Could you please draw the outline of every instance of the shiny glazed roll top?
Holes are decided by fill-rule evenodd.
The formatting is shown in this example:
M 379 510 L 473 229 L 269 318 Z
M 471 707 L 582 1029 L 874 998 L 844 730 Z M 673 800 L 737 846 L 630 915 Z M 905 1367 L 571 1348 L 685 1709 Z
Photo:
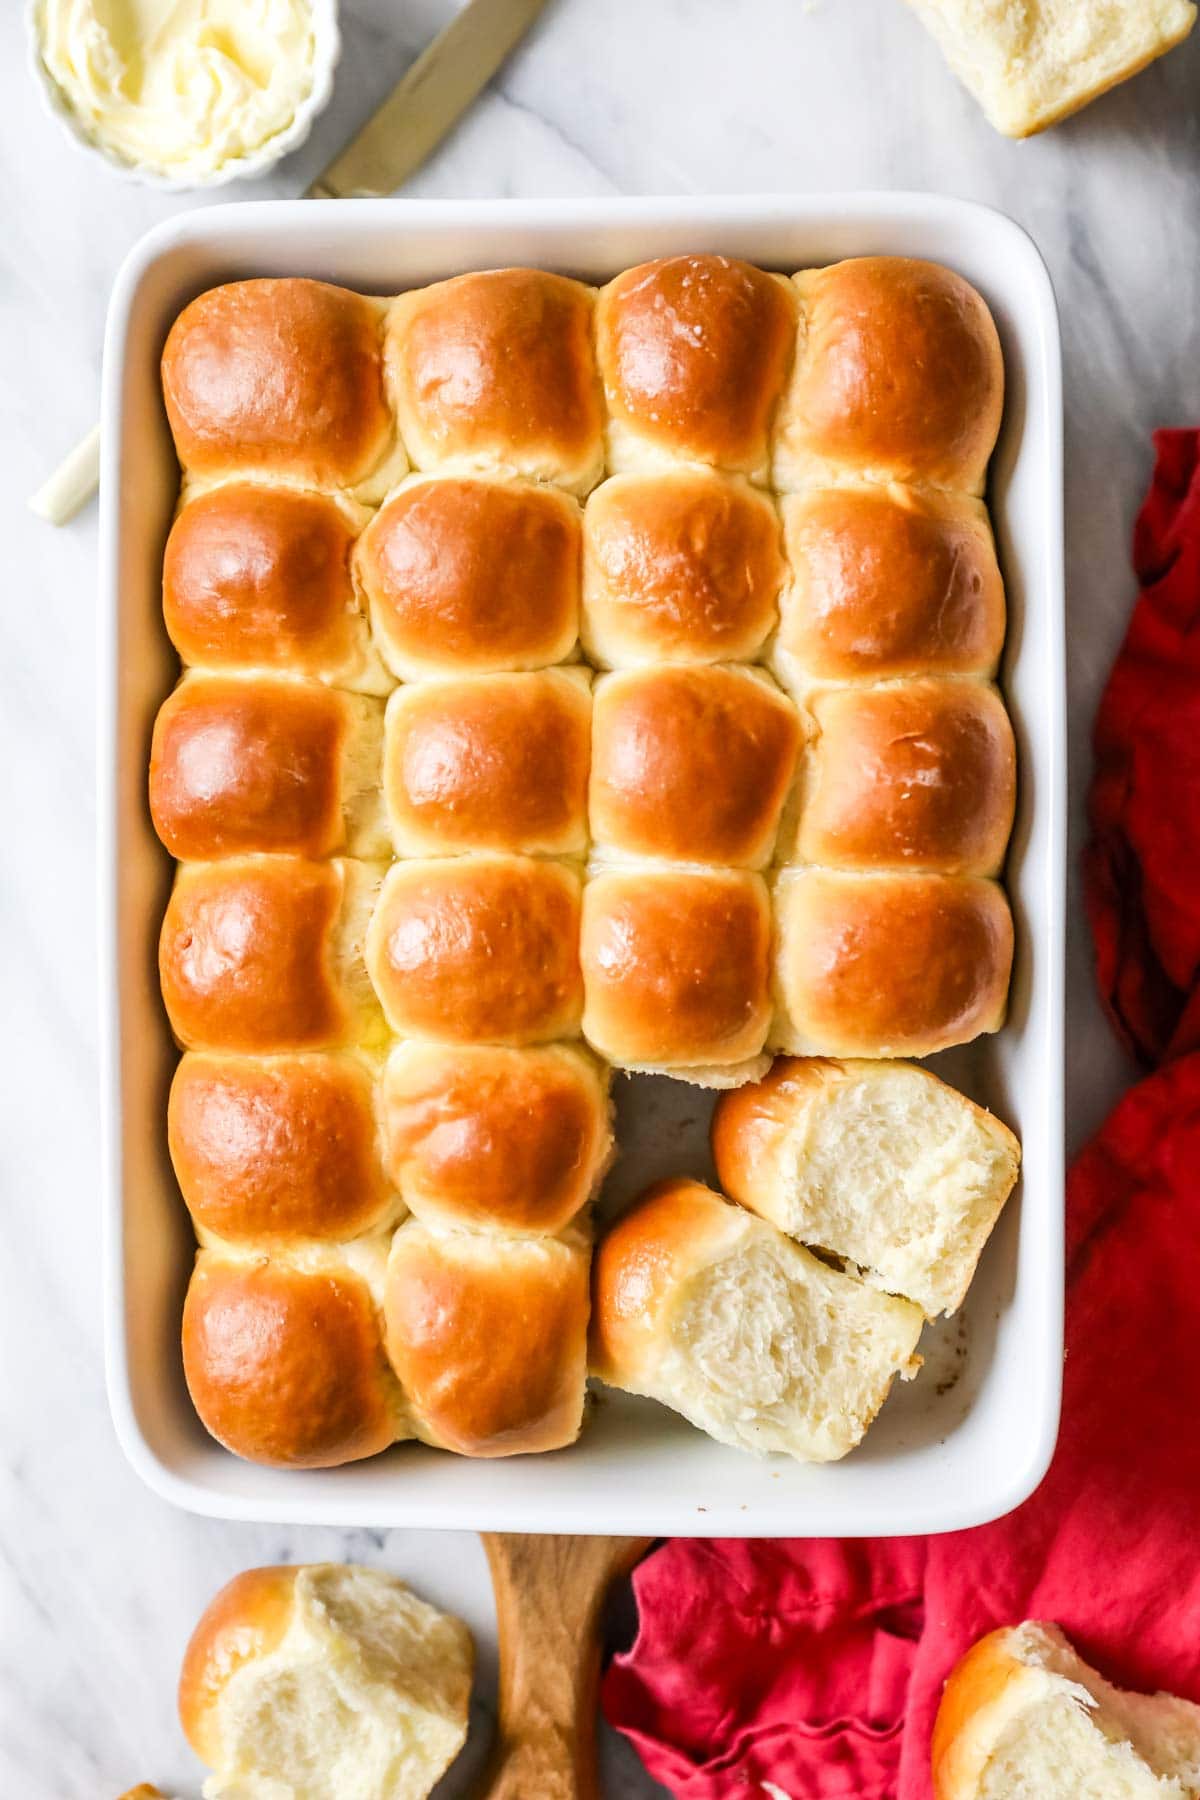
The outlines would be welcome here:
M 355 579 L 367 602 L 379 651 L 394 676 L 407 682 L 435 676 L 540 668 L 561 661 L 573 651 L 579 630 L 580 512 L 576 501 L 546 486 L 501 478 L 447 476 L 443 478 L 416 477 L 402 484 L 366 528 L 354 554 Z
M 592 345 L 593 291 L 578 282 L 539 270 L 514 268 L 467 274 L 402 295 L 392 303 L 387 331 L 386 364 L 402 435 L 416 468 L 429 469 L 451 462 L 481 470 L 521 475 L 583 494 L 599 479 L 603 469 L 602 404 Z
M 801 315 L 799 348 L 789 390 L 780 409 L 775 442 L 774 483 L 784 493 L 832 475 L 856 474 L 980 494 L 1000 426 L 1004 383 L 1003 357 L 995 324 L 983 299 L 962 277 L 942 266 L 909 258 L 865 256 L 796 275 Z
M 384 385 L 381 337 L 385 304 L 319 281 L 290 278 L 237 281 L 205 292 L 184 309 L 171 328 L 162 357 L 163 393 L 178 456 L 187 479 L 206 484 L 253 471 L 309 487 L 354 490 L 377 498 L 405 467 Z
M 367 934 L 366 963 L 391 1029 L 400 1037 L 425 1037 L 456 1044 L 533 1045 L 576 1034 L 583 1004 L 578 949 L 580 888 L 579 876 L 558 864 L 503 854 L 475 854 L 457 857 L 396 863 L 387 873 Z
M 766 480 L 770 429 L 793 357 L 797 298 L 786 279 L 720 255 L 683 255 L 650 262 L 625 271 L 602 290 L 597 310 L 597 354 L 608 406 L 608 465 L 611 472 L 654 468 L 672 460 L 702 463 Z

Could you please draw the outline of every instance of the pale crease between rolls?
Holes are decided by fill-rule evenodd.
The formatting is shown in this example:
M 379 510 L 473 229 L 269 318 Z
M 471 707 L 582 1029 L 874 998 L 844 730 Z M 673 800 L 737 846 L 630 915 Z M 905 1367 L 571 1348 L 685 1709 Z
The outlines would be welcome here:
M 627 271 L 601 290 L 537 270 L 472 273 L 384 302 L 312 282 L 237 283 L 194 301 L 169 334 L 163 374 L 185 485 L 163 572 L 167 628 L 190 670 L 159 716 L 150 794 L 163 841 L 184 856 L 162 935 L 163 995 L 186 1057 L 173 1101 L 172 1148 L 202 1242 L 188 1376 L 209 1426 L 241 1452 L 309 1462 L 369 1453 L 391 1429 L 482 1456 L 569 1443 L 582 1417 L 588 1207 L 612 1152 L 606 1064 L 730 1088 L 762 1076 L 772 1047 L 918 1056 L 1001 1023 L 1012 942 L 998 873 L 1012 813 L 1012 733 L 991 685 L 1003 635 L 1003 592 L 980 492 L 1003 398 L 998 343 L 985 305 L 961 279 L 931 265 L 868 258 L 788 279 L 718 256 L 680 256 Z M 352 1341 L 362 1373 L 357 1411 L 293 1447 L 229 1374 L 207 1389 L 200 1349 L 234 1371 L 217 1324 L 223 1289 L 234 1339 L 252 1313 L 256 1279 L 283 1338 L 306 1311 Z M 469 1305 L 507 1320 L 525 1291 L 525 1406 L 474 1382 L 468 1344 L 430 1335 L 431 1307 Z M 318 1393 L 322 1369 L 296 1366 L 297 1393 Z M 901 381 L 884 378 L 895 342 L 911 361 Z M 869 400 L 856 425 L 837 405 L 853 390 Z M 360 1205 L 336 1196 L 339 1178 L 364 1185 Z M 221 1121 L 237 1121 L 238 1145 L 221 1152 Z M 390 1280 L 377 1272 L 394 1230 Z

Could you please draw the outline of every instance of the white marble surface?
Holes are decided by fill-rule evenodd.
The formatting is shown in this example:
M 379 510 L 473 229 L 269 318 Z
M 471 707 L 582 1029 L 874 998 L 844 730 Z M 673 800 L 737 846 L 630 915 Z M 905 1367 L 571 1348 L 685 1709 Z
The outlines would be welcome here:
M 237 1569 L 264 1561 L 346 1557 L 386 1564 L 471 1620 L 483 1648 L 482 1706 L 492 1677 L 490 1598 L 476 1541 L 444 1535 L 341 1533 L 217 1525 L 175 1513 L 144 1490 L 122 1461 L 107 1420 L 101 1367 L 93 918 L 94 515 L 56 533 L 24 511 L 24 498 L 95 414 L 103 314 L 112 274 L 134 238 L 184 202 L 126 184 L 72 148 L 42 111 L 25 66 L 18 5 L 9 0 L 0 23 L 0 320 L 4 596 L 0 606 L 0 765 L 7 770 L 0 923 L 6 1027 L 0 1088 L 0 1372 L 0 1792 L 14 1800 L 102 1800 L 145 1778 L 192 1798 L 200 1777 L 173 1720 L 174 1675 L 189 1626 L 214 1588 Z M 902 0 L 554 0 L 524 48 L 408 191 L 437 196 L 739 191 L 904 186 L 975 196 L 1015 214 L 1043 248 L 1057 288 L 1064 322 L 1068 414 L 1069 620 L 1074 818 L 1077 845 L 1091 711 L 1131 600 L 1127 533 L 1149 470 L 1149 430 L 1200 417 L 1195 321 L 1200 311 L 1200 38 L 1076 120 L 1023 147 L 997 138 L 951 79 Z M 345 0 L 346 49 L 333 105 L 307 147 L 258 192 L 297 193 L 449 13 L 453 0 Z M 1128 1076 L 1092 998 L 1085 930 L 1073 899 L 1070 960 L 1070 1137 L 1078 1143 Z M 644 1795 L 629 1754 L 609 1753 L 608 1791 Z

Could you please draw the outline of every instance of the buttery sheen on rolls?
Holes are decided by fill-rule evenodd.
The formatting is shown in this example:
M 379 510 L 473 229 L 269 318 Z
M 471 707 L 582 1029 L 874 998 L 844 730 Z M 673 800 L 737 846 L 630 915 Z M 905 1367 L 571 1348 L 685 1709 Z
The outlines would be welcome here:
M 271 677 L 245 678 L 188 672 L 158 713 L 150 750 L 150 807 L 157 834 L 176 858 L 196 861 L 245 852 L 284 852 L 318 858 L 339 853 L 370 859 L 387 854 L 388 836 L 378 778 L 383 741 L 383 710 L 379 701 L 324 686 Z
M 832 471 L 880 480 L 917 481 L 974 495 L 982 492 L 987 465 L 997 438 L 1003 401 L 1003 360 L 996 327 L 983 299 L 965 280 L 945 267 L 913 259 L 863 256 L 795 276 L 801 314 L 801 343 L 789 389 L 781 407 L 775 445 L 774 483 L 781 492 L 795 490 Z
M 355 579 L 366 598 L 379 651 L 394 676 L 407 682 L 435 676 L 537 668 L 565 660 L 575 646 L 579 625 L 580 512 L 577 502 L 547 486 L 500 477 L 412 477 L 391 496 L 361 536 L 354 557 Z
M 177 1039 L 187 1048 L 251 1052 L 270 1052 L 338 1046 L 378 1038 L 381 1027 L 378 1004 L 363 959 L 364 938 L 382 873 L 380 866 L 344 860 L 318 862 L 296 857 L 261 855 L 179 866 L 160 936 L 159 967 L 164 1004 Z
M 212 1248 L 199 1252 L 185 1302 L 182 1339 L 184 1373 L 195 1409 L 209 1432 L 234 1453 L 257 1462 L 292 1468 L 328 1467 L 377 1454 L 411 1430 L 404 1425 L 400 1390 L 383 1349 L 380 1315 L 387 1237 L 340 1247 L 311 1247 L 269 1258 L 259 1249 Z
M 443 855 L 476 850 L 582 857 L 588 838 L 587 785 L 590 753 L 591 699 L 587 672 L 576 669 L 466 677 L 402 685 L 393 695 L 387 707 L 383 781 L 392 840 L 399 856 Z
M 190 481 L 209 483 L 253 472 L 318 488 L 358 489 L 364 496 L 378 498 L 406 467 L 384 388 L 381 339 L 383 303 L 324 283 L 293 278 L 249 280 L 211 289 L 188 305 L 173 324 L 162 356 L 162 378 L 166 408 L 180 463 Z
M 778 518 L 771 499 L 742 479 L 688 464 L 647 474 L 614 475 L 590 494 L 584 512 L 582 647 L 592 663 L 615 668 L 670 662 L 699 663 L 753 659 L 758 655 L 777 618 L 777 602 L 785 571 Z
M 787 281 L 738 260 L 716 255 L 680 255 L 626 269 L 602 290 L 597 309 L 597 353 L 608 409 L 608 466 L 611 472 L 654 468 L 672 460 L 707 464 L 765 480 L 770 429 L 795 349 L 796 299 Z
M 763 672 L 733 667 L 667 667 L 626 671 L 601 677 L 596 687 L 589 811 L 598 855 L 641 856 L 688 862 L 757 868 L 770 861 L 785 800 L 790 790 L 801 733 L 795 708 Z
M 759 876 L 737 871 L 673 869 L 643 864 L 596 875 L 584 889 L 581 951 L 586 999 L 582 1031 L 595 1050 L 620 1068 L 673 1074 L 698 1085 L 725 1087 L 763 1072 L 762 1051 L 770 1021 L 769 962 L 771 923 L 767 889 Z
M 276 672 L 324 681 L 338 687 L 371 693 L 385 693 L 391 684 L 371 640 L 365 610 L 359 605 L 351 578 L 350 557 L 356 534 L 370 514 L 342 499 L 260 482 L 232 481 L 187 501 L 174 521 L 164 554 L 163 607 L 167 632 L 184 663 L 215 670 Z
M 175 1174 L 200 1238 L 270 1248 L 313 1240 L 340 1242 L 387 1228 L 403 1209 L 384 1171 L 375 1102 L 377 1067 L 373 1058 L 355 1053 L 309 1053 L 265 1057 L 188 1052 L 177 1066 L 168 1104 L 168 1142 Z
M 993 881 L 918 874 L 852 874 L 810 869 L 783 870 L 775 887 L 776 946 L 775 951 L 776 1013 L 772 1046 L 795 1053 L 841 1056 L 926 1056 L 1000 1028 L 1004 1020 L 1013 951 L 1013 923 L 1003 891 Z
M 399 1044 L 390 1054 L 383 1080 L 381 1102 L 386 1167 L 409 1208 L 426 1223 L 538 1234 L 562 1231 L 595 1194 L 612 1154 L 612 1138 L 606 1069 L 581 1048 L 563 1043 L 530 1049 L 473 1045 L 448 1047 L 417 1041 Z
M 1011 722 L 997 690 L 977 681 L 916 680 L 865 688 L 827 688 L 808 694 L 807 709 L 815 727 L 806 750 L 803 788 L 789 860 L 849 869 L 901 869 L 949 874 L 995 876 L 1000 870 L 1012 825 L 1016 782 L 1016 757 Z
M 579 963 L 580 878 L 564 866 L 519 856 L 480 854 L 397 863 L 387 872 L 366 937 L 366 963 L 389 1024 L 395 1033 L 453 1043 L 536 1044 L 575 1034 L 583 1005 Z
M 576 1439 L 582 1422 L 586 1385 L 589 1249 L 584 1238 L 514 1237 L 500 1243 L 478 1232 L 438 1231 L 413 1218 L 396 1232 L 388 1262 L 384 1310 L 389 1358 L 407 1396 L 423 1441 L 478 1457 L 529 1453 L 566 1447 Z
M 404 294 L 392 303 L 387 332 L 387 369 L 402 436 L 416 468 L 428 469 L 450 461 L 481 470 L 525 476 L 583 494 L 597 482 L 603 470 L 602 405 L 592 346 L 593 292 L 579 282 L 535 269 L 504 269 L 464 275 Z
M 583 1420 L 590 1212 L 612 1155 L 611 1068 L 734 1090 L 767 1075 L 770 1049 L 868 1059 L 930 1054 L 1000 1026 L 1007 997 L 1013 925 L 999 885 L 1014 805 L 1016 749 L 995 681 L 1004 632 L 1004 589 L 981 493 L 1004 398 L 999 342 L 983 299 L 949 269 L 874 256 L 792 276 L 700 251 L 660 258 L 593 287 L 549 270 L 483 270 L 382 299 L 307 280 L 239 281 L 200 295 L 175 320 L 163 354 L 163 392 L 184 482 L 164 561 L 163 612 L 185 673 L 160 710 L 151 749 L 150 812 L 178 867 L 159 942 L 163 1004 L 183 1054 L 169 1102 L 169 1147 L 201 1247 L 186 1305 L 185 1370 L 201 1419 L 235 1453 L 288 1467 L 334 1465 L 408 1438 L 486 1458 L 569 1445 Z M 662 1397 L 724 1433 L 824 1457 L 849 1448 L 910 1356 L 915 1316 L 955 1304 L 1002 1197 L 1004 1146 L 951 1195 L 905 1148 L 930 1118 L 938 1144 L 989 1138 L 883 1065 L 813 1104 L 865 1156 L 850 1090 L 894 1120 L 903 1193 L 886 1187 L 870 1222 L 828 1199 L 861 1280 L 712 1196 L 646 1214 L 626 1242 L 633 1271 L 694 1227 L 704 1269 L 676 1267 L 647 1359 L 675 1343 L 676 1274 L 688 1339 Z M 705 1309 L 731 1313 L 748 1294 L 789 1374 L 774 1399 Z M 784 1165 L 806 1128 L 788 1115 L 759 1211 L 807 1232 L 806 1194 Z M 755 1204 L 761 1148 L 753 1132 L 729 1180 Z M 743 1381 L 760 1424 L 742 1434 L 734 1416 Z M 928 1245 L 950 1245 L 941 1274 L 921 1279 Z M 796 1346 L 830 1323 L 817 1369 Z
M 913 675 L 994 675 L 1005 632 L 1005 597 L 989 521 L 983 504 L 967 496 L 861 483 L 784 496 L 780 503 L 791 578 L 785 589 L 772 663 L 785 686 L 800 695 L 812 681 L 882 681 Z

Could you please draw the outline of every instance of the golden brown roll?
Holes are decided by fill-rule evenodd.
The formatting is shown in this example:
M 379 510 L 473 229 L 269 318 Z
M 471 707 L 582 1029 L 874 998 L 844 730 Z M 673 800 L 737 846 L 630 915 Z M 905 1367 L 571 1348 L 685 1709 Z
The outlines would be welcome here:
M 776 622 L 778 598 L 785 571 L 778 518 L 770 499 L 742 479 L 704 468 L 682 467 L 646 475 L 620 475 L 602 483 L 589 497 L 584 512 L 582 640 L 588 659 L 602 666 L 619 667 L 666 661 L 688 662 L 737 661 L 755 657 Z
M 584 1239 L 512 1238 L 501 1243 L 487 1233 L 435 1231 L 414 1218 L 396 1232 L 388 1261 L 385 1304 L 387 1353 L 407 1397 L 417 1434 L 425 1441 L 473 1457 L 492 1457 L 547 1451 L 571 1444 L 580 1432 L 585 1394 L 590 1255 Z
M 601 677 L 596 687 L 589 806 L 593 836 L 603 852 L 758 868 L 770 860 L 784 802 L 790 789 L 801 735 L 796 708 L 762 672 L 732 667 L 662 667 L 619 672 Z
M 795 861 L 852 869 L 892 868 L 966 875 L 997 875 L 1003 861 L 1014 812 L 1016 763 L 1012 725 L 996 689 L 974 680 L 916 680 L 861 688 L 832 688 L 811 693 L 807 704 L 816 729 L 809 741 L 794 848 Z
M 356 489 L 378 494 L 405 469 L 384 387 L 381 341 L 384 303 L 321 282 L 287 277 L 234 282 L 203 293 L 180 313 L 169 332 L 161 361 L 164 398 L 179 460 L 189 478 L 207 483 L 254 470 L 312 487 Z
M 583 1003 L 578 950 L 580 887 L 578 876 L 558 864 L 499 853 L 397 863 L 388 871 L 366 936 L 367 967 L 393 1032 L 459 1044 L 536 1044 L 576 1033 Z
M 800 869 L 783 871 L 775 886 L 777 1016 L 772 1035 L 773 1047 L 804 1055 L 925 1056 L 999 1028 L 1003 1024 L 1013 949 L 1013 923 L 1003 891 L 994 882 L 937 875 L 840 873 Z
M 263 1057 L 190 1052 L 182 1057 L 173 1079 L 168 1109 L 168 1143 L 177 1180 L 198 1232 L 204 1237 L 273 1250 L 308 1239 L 342 1241 L 385 1228 L 401 1211 L 397 1195 L 384 1173 L 375 1104 L 375 1069 L 367 1059 L 352 1055 L 318 1053 Z
M 415 477 L 401 485 L 362 534 L 353 560 L 357 582 L 368 601 L 375 638 L 389 670 L 410 682 L 431 676 L 539 668 L 562 660 L 571 654 L 578 636 L 581 516 L 577 502 L 552 488 L 522 481 L 456 477 Z
M 172 855 L 182 860 L 204 860 L 248 852 L 287 852 L 320 858 L 340 851 L 366 858 L 385 856 L 390 845 L 378 779 L 383 740 L 383 708 L 380 701 L 316 684 L 273 677 L 239 677 L 198 673 L 187 674 L 159 711 L 152 739 L 149 785 L 150 810 L 157 833 Z
M 863 257 L 796 275 L 801 311 L 800 344 L 792 379 L 777 418 L 774 452 L 774 486 L 787 493 L 839 470 L 980 494 L 999 428 L 1003 401 L 1003 360 L 995 324 L 981 296 L 960 276 L 942 266 L 907 258 Z
M 363 962 L 362 949 L 368 918 L 382 877 L 379 866 L 343 860 L 320 862 L 285 856 L 251 856 L 216 863 L 180 864 L 164 918 L 158 954 L 163 1000 L 176 1038 L 187 1048 L 261 1052 L 330 1047 L 379 1036 L 381 1021 Z
M 429 469 L 453 460 L 461 465 L 523 475 L 583 494 L 599 479 L 603 466 L 602 403 L 591 340 L 594 291 L 575 281 L 541 270 L 513 268 L 466 274 L 400 296 L 391 306 L 386 342 L 388 378 L 404 440 L 416 468 Z
M 183 1319 L 183 1369 L 194 1406 L 207 1430 L 233 1453 L 262 1464 L 300 1468 L 327 1467 L 377 1454 L 403 1435 L 400 1395 L 382 1348 L 378 1306 L 387 1239 L 376 1239 L 338 1250 L 310 1251 L 301 1259 L 268 1259 L 260 1252 L 200 1250 L 186 1297 Z
M 192 1634 L 182 1666 L 178 1696 L 180 1722 L 193 1749 L 216 1773 L 206 1784 L 210 1794 L 344 1796 L 352 1789 L 356 1800 L 422 1800 L 431 1793 L 467 1737 L 473 1657 L 472 1637 L 463 1622 L 422 1601 L 399 1578 L 380 1570 L 342 1563 L 251 1569 L 236 1577 L 212 1600 Z
M 602 290 L 597 308 L 597 355 L 609 410 L 607 461 L 611 471 L 654 467 L 672 459 L 709 464 L 762 479 L 767 474 L 769 429 L 791 365 L 795 340 L 796 297 L 785 279 L 720 255 L 680 255 L 627 269 Z
M 191 499 L 174 519 L 164 555 L 163 604 L 167 631 L 183 662 L 219 670 L 253 669 L 305 676 L 364 692 L 385 692 L 391 683 L 372 646 L 366 615 L 356 597 L 349 567 L 354 535 L 368 515 L 365 510 L 329 496 L 250 482 L 232 482 Z
M 472 1046 L 447 1047 L 418 1042 L 396 1046 L 388 1060 L 380 1093 L 387 1169 L 413 1213 L 430 1224 L 485 1226 L 504 1232 L 553 1233 L 562 1230 L 595 1193 L 613 1148 L 606 1071 L 583 1051 L 563 1044 L 531 1049 Z
M 587 791 L 590 751 L 591 703 L 588 672 L 578 669 L 465 677 L 402 686 L 388 703 L 383 781 L 392 841 L 400 856 L 436 855 L 490 849 L 549 855 L 582 856 L 588 839 Z
M 845 486 L 786 497 L 780 505 L 792 578 L 783 595 L 774 662 L 786 686 L 801 692 L 809 680 L 884 680 L 912 674 L 995 674 L 1005 633 L 1005 593 L 984 505 L 966 496 L 924 492 L 894 484 L 887 487 Z
M 763 1073 L 762 1051 L 770 1019 L 769 979 L 770 911 L 765 883 L 755 875 L 725 870 L 692 871 L 641 865 L 597 876 L 585 886 L 581 948 L 585 990 L 584 1035 L 597 1052 L 619 1067 L 648 1072 L 669 1072 L 699 1085 L 730 1086 Z
M 875 1289 L 828 1263 L 696 1181 L 670 1178 L 655 1184 L 611 1225 L 599 1244 L 594 1261 L 590 1353 L 593 1372 L 608 1384 L 670 1406 L 719 1442 L 760 1455 L 776 1451 L 808 1463 L 841 1458 L 858 1443 L 883 1403 L 896 1376 L 910 1380 L 921 1363 L 914 1353 L 924 1318 L 917 1307 Z

